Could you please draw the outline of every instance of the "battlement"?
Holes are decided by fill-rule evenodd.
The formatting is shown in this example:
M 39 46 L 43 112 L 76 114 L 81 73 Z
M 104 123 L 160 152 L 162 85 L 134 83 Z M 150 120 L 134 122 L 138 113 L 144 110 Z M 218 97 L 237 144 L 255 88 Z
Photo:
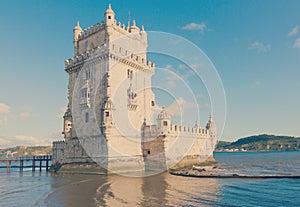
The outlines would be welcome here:
M 194 128 L 196 127 L 180 126 L 171 124 L 170 129 L 171 132 L 177 132 L 191 134 L 197 134 L 206 135 L 208 134 L 208 130 L 206 129 L 201 129 L 200 127 Z
M 110 52 L 116 56 L 120 58 L 128 60 L 132 62 L 132 63 L 139 64 L 140 66 L 148 68 L 154 70 L 156 64 L 138 55 L 134 54 L 130 51 L 129 51 L 122 47 L 118 45 L 114 44 L 113 43 L 110 47 Z
M 146 125 L 145 127 L 144 125 L 144 129 L 143 132 L 145 137 L 155 137 L 155 138 L 160 134 L 160 130 L 159 132 L 157 125 Z
M 74 57 L 75 58 L 70 58 L 66 60 L 65 61 L 65 69 L 66 69 L 72 66 L 76 65 L 80 63 L 83 63 L 83 61 L 89 59 L 87 58 L 92 58 L 96 56 L 97 54 L 102 53 L 108 52 L 108 48 L 104 45 L 101 47 L 99 46 Z
M 90 26 L 82 31 L 79 35 L 78 37 L 78 41 L 82 40 L 93 34 L 97 33 L 97 32 L 105 29 L 106 25 L 104 21 L 102 21 L 100 22 Z M 133 32 L 144 32 L 144 27 L 143 25 L 141 30 L 135 25 L 135 21 L 134 21 L 132 26 L 128 27 L 127 27 L 119 21 L 118 23 L 117 20 L 114 20 L 114 24 L 113 25 L 109 25 L 111 26 L 118 31 L 127 34 L 129 34 Z
M 55 141 L 51 144 L 53 144 L 53 149 L 64 149 L 66 145 L 66 142 L 64 141 Z
M 132 63 L 137 64 L 141 67 L 145 68 L 146 69 L 154 70 L 155 68 L 155 63 L 152 62 L 138 55 L 134 54 L 130 51 L 126 50 L 126 49 L 114 44 L 112 44 L 109 48 L 105 45 L 104 45 L 100 47 L 99 46 L 90 50 L 86 51 L 86 52 L 69 59 L 65 60 L 65 69 L 76 65 L 82 63 L 86 60 L 90 58 L 93 58 L 100 54 L 103 54 L 108 53 L 109 50 L 111 54 L 113 54 L 116 58 L 120 58 L 131 62 Z
M 78 38 L 78 42 L 79 41 L 86 38 L 87 37 L 98 32 L 99 31 L 105 29 L 105 24 L 102 20 L 100 23 L 96 23 L 96 24 L 89 27 L 83 30 L 81 34 L 79 34 Z
M 160 130 L 157 125 L 146 125 L 144 128 L 144 136 L 147 137 L 156 137 L 162 134 L 182 134 L 187 135 L 191 134 L 195 135 L 195 134 L 203 136 L 207 136 L 209 135 L 209 131 L 206 129 L 202 129 L 199 127 L 195 128 L 195 127 L 182 126 L 176 125 L 171 124 L 169 130 Z

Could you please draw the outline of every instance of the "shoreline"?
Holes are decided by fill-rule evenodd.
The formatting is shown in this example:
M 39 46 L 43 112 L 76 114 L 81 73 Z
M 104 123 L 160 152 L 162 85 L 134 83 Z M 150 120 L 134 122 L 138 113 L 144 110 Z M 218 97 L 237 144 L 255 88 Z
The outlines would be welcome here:
M 224 153 L 246 153 L 251 152 L 249 153 L 256 152 L 261 152 L 265 153 L 266 152 L 271 152 L 269 153 L 274 152 L 278 153 L 283 152 L 299 152 L 300 150 L 256 150 L 240 151 L 230 151 L 222 150 L 218 150 L 213 152 L 214 153 L 221 153 L 219 152 Z
M 173 172 L 168 172 L 172 175 L 177 176 L 187 177 L 202 178 L 215 178 L 226 179 L 230 178 L 239 179 L 300 179 L 300 175 L 298 176 L 284 176 L 274 175 L 266 176 L 242 175 L 235 174 L 229 175 L 202 175 L 188 174 L 184 174 Z

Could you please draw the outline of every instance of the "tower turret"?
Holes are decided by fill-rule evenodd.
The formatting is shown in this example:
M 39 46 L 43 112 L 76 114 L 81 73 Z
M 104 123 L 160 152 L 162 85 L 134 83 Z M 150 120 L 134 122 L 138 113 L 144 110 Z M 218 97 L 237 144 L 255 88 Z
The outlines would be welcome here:
M 115 14 L 111 7 L 111 3 L 110 5 L 109 3 L 108 8 L 105 13 L 105 20 L 107 25 L 111 25 L 114 24 L 115 20 Z
M 78 43 L 78 39 L 80 35 L 81 35 L 83 31 L 81 27 L 80 26 L 79 20 L 73 30 L 73 35 L 74 33 L 73 37 L 74 51 L 74 55 L 78 55 L 79 54 L 78 47 L 79 49 Z
M 73 40 L 74 42 L 74 43 L 78 41 L 78 38 L 82 32 L 82 29 L 80 25 L 79 20 L 73 30 L 74 36 Z
M 201 128 L 201 127 L 198 123 L 198 119 L 195 123 L 194 127 L 197 131 L 198 133 L 199 131 Z
M 208 130 L 211 137 L 216 137 L 217 135 L 217 130 L 216 125 L 213 120 L 212 116 L 210 116 L 209 120 L 206 126 L 207 131 Z
M 63 117 L 64 121 L 64 131 L 62 132 L 64 135 L 65 141 L 68 142 L 69 142 L 72 137 L 72 117 L 71 112 L 69 108 L 69 105 Z
M 131 27 L 130 28 L 130 32 L 132 33 L 136 33 L 140 31 L 140 30 L 136 25 L 135 19 L 134 21 L 133 19 L 133 23 Z
M 165 133 L 170 130 L 170 128 L 171 122 L 170 117 L 167 112 L 165 106 L 162 106 L 162 110 L 161 111 L 158 115 L 157 120 L 158 129 L 161 133 Z

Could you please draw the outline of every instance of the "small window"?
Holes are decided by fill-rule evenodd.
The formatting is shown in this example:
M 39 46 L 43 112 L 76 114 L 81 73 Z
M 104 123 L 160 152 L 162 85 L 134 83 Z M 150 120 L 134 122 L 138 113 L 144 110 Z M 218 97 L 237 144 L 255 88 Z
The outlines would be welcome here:
M 151 105 L 154 106 L 155 106 L 155 101 L 151 101 Z
M 111 16 L 108 16 L 108 19 L 111 19 Z
M 163 126 L 167 126 L 168 124 L 168 122 L 167 121 L 163 121 Z
M 151 154 L 150 150 L 147 150 L 147 154 L 150 155 Z
M 86 73 L 86 80 L 90 79 L 90 70 L 87 70 Z
M 89 114 L 90 113 L 86 112 L 85 117 L 85 122 L 88 123 L 89 121 Z
M 105 114 L 107 118 L 109 115 L 109 111 L 106 111 Z

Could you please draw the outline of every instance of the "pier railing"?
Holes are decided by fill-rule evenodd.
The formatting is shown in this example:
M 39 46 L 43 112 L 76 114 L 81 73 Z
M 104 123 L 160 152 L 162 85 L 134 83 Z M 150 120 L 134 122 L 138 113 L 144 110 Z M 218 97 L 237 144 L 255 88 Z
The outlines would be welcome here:
M 33 172 L 34 170 L 35 172 L 36 168 L 41 172 L 44 167 L 46 171 L 48 171 L 50 166 L 49 163 L 51 161 L 52 157 L 51 155 L 43 155 L 45 156 L 41 156 L 21 157 L 14 157 L 4 158 L 0 158 L 0 163 L 6 163 L 6 166 L 0 165 L 0 168 L 6 168 L 8 172 L 12 168 L 19 168 L 20 172 L 22 172 L 24 168 L 31 168 Z M 19 165 L 12 165 L 12 163 L 16 163 Z

